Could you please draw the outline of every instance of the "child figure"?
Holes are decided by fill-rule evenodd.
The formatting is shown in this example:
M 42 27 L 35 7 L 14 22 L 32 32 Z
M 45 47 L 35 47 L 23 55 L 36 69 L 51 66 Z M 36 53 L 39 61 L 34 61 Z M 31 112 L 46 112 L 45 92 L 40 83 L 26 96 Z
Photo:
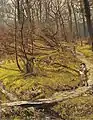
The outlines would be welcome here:
M 87 73 L 88 71 L 86 66 L 85 63 L 81 63 L 80 66 L 79 75 L 80 73 L 80 79 L 81 83 L 80 81 L 81 85 L 89 86 L 88 85 L 88 78 Z

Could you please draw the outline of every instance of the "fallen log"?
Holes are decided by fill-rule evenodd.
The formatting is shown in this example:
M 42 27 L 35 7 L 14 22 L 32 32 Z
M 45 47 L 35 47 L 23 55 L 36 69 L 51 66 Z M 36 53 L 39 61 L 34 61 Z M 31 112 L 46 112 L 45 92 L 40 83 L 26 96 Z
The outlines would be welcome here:
M 37 106 L 41 106 L 46 105 L 46 106 L 54 104 L 60 102 L 62 102 L 68 99 L 72 99 L 72 98 L 80 96 L 85 93 L 85 92 L 91 88 L 91 86 L 87 87 L 81 87 L 76 90 L 73 91 L 60 93 L 60 92 L 57 94 L 48 99 L 40 99 L 36 101 L 18 101 L 6 103 L 2 103 L 1 106 L 6 106 L 10 107 L 15 106 L 26 106 L 26 105 L 31 107 L 32 105 L 32 107 Z

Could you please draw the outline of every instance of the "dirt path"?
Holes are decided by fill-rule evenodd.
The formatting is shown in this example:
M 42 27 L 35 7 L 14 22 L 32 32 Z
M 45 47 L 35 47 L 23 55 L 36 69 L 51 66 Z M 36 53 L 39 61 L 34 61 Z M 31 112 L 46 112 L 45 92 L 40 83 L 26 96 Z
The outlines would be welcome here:
M 77 54 L 77 58 L 81 60 L 81 61 L 85 63 L 89 71 L 88 80 L 89 78 L 88 82 L 90 86 L 91 85 L 93 84 L 93 65 L 83 54 L 78 52 Z
M 59 95 L 59 98 L 62 97 L 64 98 L 61 100 L 65 100 L 67 97 L 67 99 L 79 96 L 84 94 L 90 89 L 91 89 L 92 84 L 93 86 L 93 65 L 82 53 L 78 52 L 77 53 L 77 59 L 81 60 L 84 64 L 85 63 L 89 71 L 88 80 L 89 78 L 88 82 L 89 86 L 87 88 L 86 86 L 77 88 L 77 89 L 70 92 L 65 92 L 61 93 L 63 92 L 54 93 L 56 94 L 51 97 L 56 97 L 56 99 Z

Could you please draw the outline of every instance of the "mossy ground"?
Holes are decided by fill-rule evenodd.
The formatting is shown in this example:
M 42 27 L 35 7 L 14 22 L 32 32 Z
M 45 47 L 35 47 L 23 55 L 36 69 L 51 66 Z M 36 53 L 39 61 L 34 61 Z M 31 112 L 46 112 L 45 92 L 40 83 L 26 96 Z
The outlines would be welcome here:
M 19 69 L 17 67 L 14 59 L 14 61 L 10 60 L 6 60 L 2 65 L 2 66 L 10 69 L 12 68 L 16 70 L 11 70 L 0 68 L 0 79 L 3 83 L 6 89 L 10 92 L 15 93 L 18 97 L 20 99 L 29 100 L 41 98 L 45 98 L 49 97 L 54 93 L 57 91 L 61 91 L 64 89 L 64 85 L 66 85 L 68 88 L 69 90 L 69 87 L 73 87 L 78 85 L 79 81 L 78 74 L 74 71 L 61 66 L 59 64 L 66 65 L 71 68 L 73 68 L 77 70 L 79 67 L 80 61 L 75 58 L 70 51 L 62 52 L 60 53 L 56 51 L 57 52 L 52 51 L 54 52 L 48 51 L 50 52 L 45 51 L 44 50 L 44 54 L 45 52 L 49 55 L 45 56 L 43 54 L 42 56 L 38 56 L 39 60 L 40 58 L 41 60 L 39 63 L 39 67 L 36 63 L 35 68 L 36 73 L 37 71 L 37 75 L 35 76 L 26 76 L 18 71 L 14 71 Z M 47 59 L 47 56 L 53 56 L 52 57 L 52 61 L 51 61 L 48 63 L 47 63 L 43 60 Z M 38 96 L 33 95 L 34 91 L 35 92 L 40 94 Z M 58 64 L 58 65 L 56 64 L 57 62 Z
M 50 97 L 56 92 L 63 92 L 64 86 L 71 87 L 77 86 L 80 81 L 79 78 L 78 74 L 74 71 L 70 69 L 60 66 L 60 64 L 64 65 L 65 65 L 76 70 L 78 70 L 81 61 L 78 60 L 76 56 L 75 58 L 70 51 L 60 52 L 62 53 L 57 52 L 57 51 L 53 53 L 52 51 L 48 53 L 49 52 L 44 51 L 44 53 L 47 53 L 47 55 L 38 56 L 37 58 L 41 59 L 41 60 L 38 67 L 38 63 L 35 64 L 35 69 L 37 74 L 37 72 L 39 73 L 35 76 L 30 76 L 28 75 L 26 76 L 18 71 L 3 69 L 1 67 L 0 72 L 0 78 L 3 83 L 8 91 L 17 95 L 18 99 L 23 100 L 35 100 L 41 98 L 46 98 Z M 76 98 L 70 99 L 67 100 L 53 107 L 52 110 L 53 110 L 59 114 L 63 118 L 67 120 L 92 120 L 93 118 L 93 102 L 92 104 L 93 98 L 90 94 L 86 96 L 81 96 Z M 91 46 L 86 45 L 83 47 L 77 47 L 77 50 L 82 53 L 87 57 L 85 58 L 91 59 L 93 55 L 92 54 L 90 47 Z M 16 63 L 8 60 L 6 60 L 6 61 L 2 66 L 9 68 L 17 69 Z M 44 60 L 48 58 L 47 56 L 52 56 L 52 61 L 51 61 L 48 63 L 44 61 Z M 56 63 L 60 63 L 58 64 L 54 64 Z M 20 119 L 20 118 L 21 117 L 17 118 Z M 40 94 L 35 94 L 38 93 Z
M 92 95 L 89 95 L 85 96 L 81 96 L 76 98 L 70 99 L 67 100 L 63 102 L 58 104 L 58 105 L 53 108 L 54 110 L 58 112 L 61 116 L 63 118 L 67 120 L 92 120 L 93 118 L 93 96 Z
M 93 53 L 91 49 L 91 46 L 89 45 L 83 44 L 85 45 L 81 46 L 79 45 L 77 48 L 78 51 L 84 54 L 86 58 L 89 58 L 87 59 L 91 61 L 93 57 Z

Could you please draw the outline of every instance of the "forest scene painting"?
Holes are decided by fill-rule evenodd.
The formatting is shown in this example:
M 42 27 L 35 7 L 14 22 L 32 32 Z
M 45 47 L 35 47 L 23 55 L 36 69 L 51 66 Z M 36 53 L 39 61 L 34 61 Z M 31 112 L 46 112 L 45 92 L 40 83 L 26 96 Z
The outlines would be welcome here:
M 0 0 L 0 120 L 93 120 L 93 0 Z

